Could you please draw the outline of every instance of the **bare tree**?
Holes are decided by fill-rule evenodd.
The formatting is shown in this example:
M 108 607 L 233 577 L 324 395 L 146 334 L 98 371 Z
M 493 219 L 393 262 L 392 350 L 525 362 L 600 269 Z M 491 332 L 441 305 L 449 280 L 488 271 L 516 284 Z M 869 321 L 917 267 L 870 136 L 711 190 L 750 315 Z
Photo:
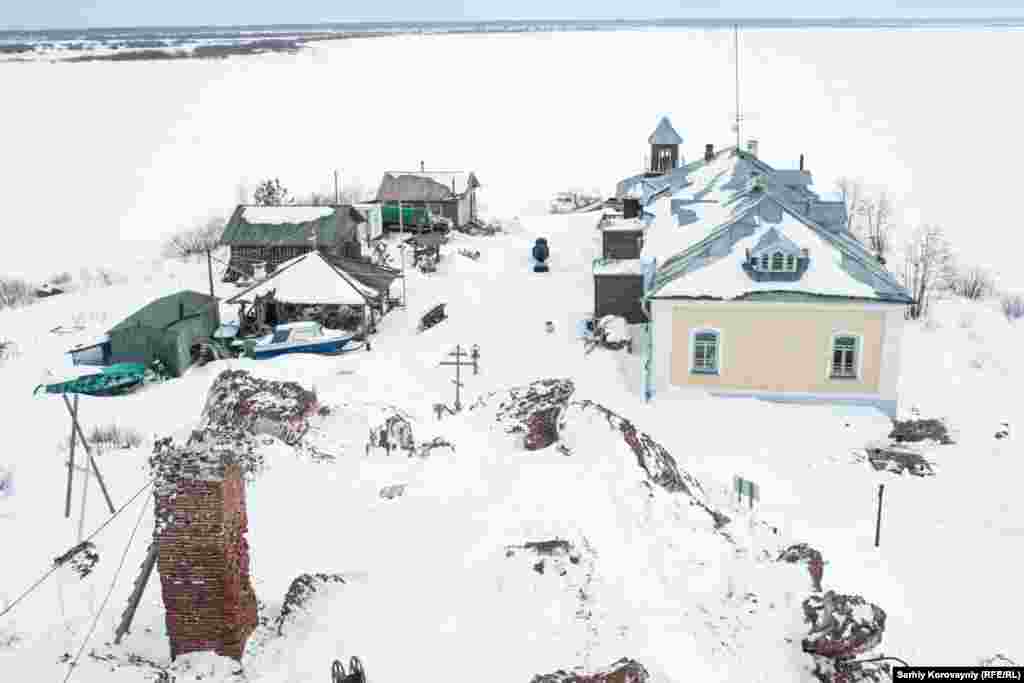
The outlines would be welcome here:
M 353 204 L 368 201 L 372 198 L 373 191 L 361 183 L 355 182 L 348 182 L 340 190 L 336 199 L 333 190 L 323 190 L 311 193 L 308 202 L 314 206 L 325 206 L 334 205 L 336 202 L 342 204 Z
M 191 228 L 182 230 L 168 238 L 164 246 L 163 253 L 164 257 L 186 259 L 191 256 L 198 255 L 204 255 L 220 246 L 220 242 L 225 226 L 225 219 L 218 217 L 211 217 L 204 224 Z
M 995 288 L 995 282 L 991 273 L 980 265 L 958 269 L 950 282 L 950 288 L 953 293 L 971 300 L 979 300 L 994 292 Z
M 881 263 L 885 263 L 887 254 L 891 247 L 891 239 L 893 227 L 894 204 L 884 189 L 877 196 L 860 198 L 857 213 L 863 220 L 860 225 L 857 236 L 861 241 L 875 256 Z
M 954 262 L 950 244 L 939 226 L 927 225 L 917 229 L 906 246 L 906 259 L 904 265 L 903 283 L 910 291 L 915 301 L 908 307 L 907 318 L 917 320 L 927 313 L 931 295 L 946 283 L 950 282 L 954 275 Z
M 212 252 L 220 245 L 225 226 L 224 218 L 212 217 L 204 224 L 194 228 L 184 230 L 170 237 L 164 246 L 163 252 L 166 257 L 186 259 L 194 255 L 205 255 L 207 261 L 210 296 L 214 296 L 214 288 L 212 264 Z
M 295 203 L 289 192 L 281 183 L 279 179 L 275 178 L 265 180 L 259 184 L 254 193 L 254 203 L 260 206 L 278 206 Z
M 847 230 L 854 232 L 855 219 L 860 213 L 865 194 L 863 186 L 860 181 L 845 176 L 839 178 L 835 184 L 836 189 L 845 205 L 847 214 L 846 225 Z

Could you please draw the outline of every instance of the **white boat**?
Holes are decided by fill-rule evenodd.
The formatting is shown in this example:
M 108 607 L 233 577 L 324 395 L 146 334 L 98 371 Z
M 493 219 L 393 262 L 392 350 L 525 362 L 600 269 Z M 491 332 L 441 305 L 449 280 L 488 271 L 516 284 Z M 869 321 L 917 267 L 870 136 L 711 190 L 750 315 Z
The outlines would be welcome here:
M 258 340 L 253 347 L 253 358 L 264 359 L 290 353 L 337 354 L 362 348 L 363 343 L 355 339 L 356 333 L 325 328 L 318 322 L 312 320 L 278 325 L 274 328 L 274 332 Z

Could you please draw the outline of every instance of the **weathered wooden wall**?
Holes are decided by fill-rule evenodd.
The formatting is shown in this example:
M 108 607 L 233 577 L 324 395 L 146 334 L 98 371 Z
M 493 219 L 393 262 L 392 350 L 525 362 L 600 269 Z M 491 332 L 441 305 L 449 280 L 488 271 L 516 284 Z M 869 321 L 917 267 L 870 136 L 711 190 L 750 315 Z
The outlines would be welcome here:
M 640 300 L 643 295 L 643 278 L 639 275 L 603 275 L 594 277 L 595 289 L 595 317 L 601 317 L 605 315 L 615 315 L 622 316 L 630 324 L 646 322 L 646 316 Z

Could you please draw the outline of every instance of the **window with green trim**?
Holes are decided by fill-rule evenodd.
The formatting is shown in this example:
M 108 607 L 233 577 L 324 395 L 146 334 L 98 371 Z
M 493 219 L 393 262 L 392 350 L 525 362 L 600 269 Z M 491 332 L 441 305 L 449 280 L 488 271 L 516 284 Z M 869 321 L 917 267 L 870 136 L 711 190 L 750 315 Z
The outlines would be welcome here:
M 836 336 L 833 340 L 832 362 L 831 377 L 848 379 L 857 377 L 857 337 L 845 336 Z
M 784 267 L 784 256 L 782 252 L 775 252 L 772 257 L 771 264 L 771 271 L 782 271 Z
M 693 363 L 693 372 L 703 374 L 717 374 L 719 367 L 718 359 L 719 353 L 719 336 L 717 332 L 705 331 L 694 334 Z

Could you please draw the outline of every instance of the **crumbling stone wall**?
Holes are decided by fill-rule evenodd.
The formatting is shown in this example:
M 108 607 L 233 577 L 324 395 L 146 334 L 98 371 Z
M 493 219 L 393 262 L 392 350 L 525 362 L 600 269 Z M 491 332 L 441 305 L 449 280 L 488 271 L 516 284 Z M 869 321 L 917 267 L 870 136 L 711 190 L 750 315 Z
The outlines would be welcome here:
M 249 580 L 249 551 L 245 536 L 247 529 L 244 489 L 240 467 L 236 465 L 225 465 L 223 480 L 180 479 L 173 487 L 163 487 L 157 491 L 157 514 L 165 521 L 158 530 L 158 564 L 172 657 L 196 651 L 212 650 L 223 656 L 240 660 L 247 640 L 257 625 L 256 597 Z

